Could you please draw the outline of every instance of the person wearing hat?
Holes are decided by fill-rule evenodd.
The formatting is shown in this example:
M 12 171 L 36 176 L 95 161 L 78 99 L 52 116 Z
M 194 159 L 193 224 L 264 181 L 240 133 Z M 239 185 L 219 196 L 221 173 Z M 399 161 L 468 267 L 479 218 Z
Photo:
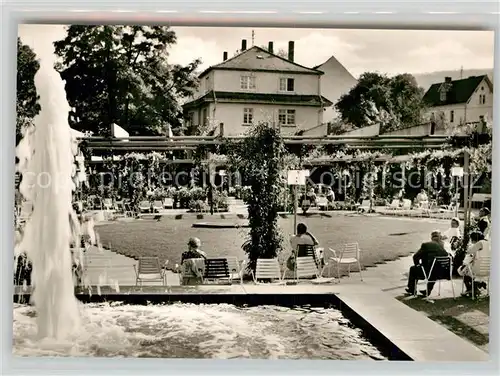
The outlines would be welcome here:
M 436 230 L 431 232 L 431 241 L 422 243 L 419 250 L 413 255 L 413 259 L 414 265 L 410 267 L 406 292 L 413 295 L 416 294 L 416 289 L 418 280 L 425 279 L 424 272 L 428 276 L 435 258 L 441 256 L 448 256 L 448 254 L 444 247 L 443 236 L 439 230 Z M 427 290 L 422 290 L 420 291 L 424 296 L 431 293 L 435 283 L 430 281 L 427 285 Z
M 188 244 L 188 250 L 184 252 L 181 257 L 181 265 L 182 285 L 190 285 L 201 284 L 202 282 L 205 266 L 206 254 L 200 249 L 201 245 L 200 239 L 194 237 L 189 239 Z

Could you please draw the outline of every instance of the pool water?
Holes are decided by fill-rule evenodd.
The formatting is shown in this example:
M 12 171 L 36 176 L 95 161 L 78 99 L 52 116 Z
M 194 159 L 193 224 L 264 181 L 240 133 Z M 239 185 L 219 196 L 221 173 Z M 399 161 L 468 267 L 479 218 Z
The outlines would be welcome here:
M 13 354 L 19 356 L 133 357 L 176 358 L 210 358 L 225 359 L 236 358 L 291 359 L 382 360 L 387 359 L 363 337 L 361 331 L 357 329 L 336 309 L 311 308 L 289 308 L 276 306 L 238 307 L 226 304 L 216 305 L 175 304 L 163 305 L 123 305 L 118 303 L 81 305 L 83 327 L 75 336 L 64 341 L 36 340 L 35 308 L 25 305 L 14 305 Z

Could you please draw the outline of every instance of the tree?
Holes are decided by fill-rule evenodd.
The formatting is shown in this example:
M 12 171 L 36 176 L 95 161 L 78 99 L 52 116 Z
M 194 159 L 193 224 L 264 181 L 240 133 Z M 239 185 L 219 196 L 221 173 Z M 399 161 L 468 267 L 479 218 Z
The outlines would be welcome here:
M 243 249 L 247 253 L 249 261 L 248 268 L 255 271 L 257 259 L 262 258 L 275 258 L 282 249 L 282 238 L 278 223 L 278 211 L 281 204 L 280 200 L 282 183 L 281 176 L 284 167 L 286 154 L 282 138 L 278 129 L 271 127 L 264 123 L 259 123 L 252 128 L 246 138 L 240 142 L 229 141 L 225 148 L 230 165 L 233 169 L 238 170 L 248 177 L 251 193 L 247 200 L 250 231 L 249 238 L 243 245 Z
M 397 129 L 403 127 L 420 124 L 422 120 L 422 114 L 424 107 L 422 99 L 424 90 L 418 86 L 414 77 L 409 74 L 401 74 L 393 77 L 373 72 L 366 72 L 361 75 L 356 85 L 348 93 L 343 95 L 335 105 L 340 114 L 343 121 L 349 123 L 356 128 L 361 128 L 376 123 L 381 123 L 381 132 Z
M 288 60 L 288 54 L 286 50 L 282 48 L 281 48 L 276 51 L 273 52 L 273 54 Z M 259 46 L 263 49 L 269 52 L 268 50 L 268 46 Z
M 69 103 L 74 109 L 69 118 L 72 127 L 81 131 L 92 131 L 99 134 L 108 134 L 112 123 L 116 123 L 133 135 L 152 135 L 165 134 L 168 124 L 174 129 L 181 127 L 182 111 L 180 100 L 191 95 L 197 87 L 198 83 L 194 72 L 200 63 L 198 59 L 186 66 L 168 64 L 168 47 L 176 43 L 176 33 L 165 26 L 98 26 L 74 25 L 69 27 L 65 38 L 54 43 L 56 53 L 60 58 L 57 68 L 66 83 L 66 91 Z
M 23 131 L 28 124 L 32 124 L 33 118 L 39 113 L 41 108 L 38 102 L 39 97 L 35 86 L 34 79 L 35 75 L 39 68 L 39 63 L 36 59 L 36 54 L 29 46 L 22 43 L 20 38 L 17 38 L 17 93 L 16 110 L 17 114 L 16 123 L 16 145 L 22 137 Z

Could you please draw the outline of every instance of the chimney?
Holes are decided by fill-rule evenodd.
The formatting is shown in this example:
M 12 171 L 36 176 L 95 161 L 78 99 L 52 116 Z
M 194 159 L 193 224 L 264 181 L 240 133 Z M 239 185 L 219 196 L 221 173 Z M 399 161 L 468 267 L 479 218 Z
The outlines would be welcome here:
M 243 39 L 241 43 L 241 51 L 245 51 L 247 48 L 247 40 L 245 39 Z
M 228 53 L 229 52 L 225 51 L 223 53 L 223 61 L 226 61 L 228 58 Z
M 268 43 L 268 52 L 273 53 L 274 53 L 273 48 L 273 43 L 274 42 L 270 41 Z
M 294 61 L 294 41 L 289 41 L 288 48 L 288 60 L 292 62 Z
M 445 83 L 451 83 L 452 79 L 451 77 L 445 77 Z

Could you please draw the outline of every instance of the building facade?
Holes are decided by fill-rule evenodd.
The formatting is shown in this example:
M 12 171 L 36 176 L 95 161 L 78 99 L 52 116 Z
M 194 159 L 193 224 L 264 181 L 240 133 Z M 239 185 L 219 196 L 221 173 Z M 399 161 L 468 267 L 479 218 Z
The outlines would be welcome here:
M 294 42 L 289 42 L 288 59 L 273 54 L 273 43 L 269 42 L 268 50 L 256 46 L 246 49 L 246 40 L 242 40 L 241 53 L 228 60 L 226 51 L 223 55 L 223 62 L 207 69 L 199 75 L 200 84 L 199 89 L 192 99 L 183 106 L 187 129 L 195 129 L 200 126 L 216 128 L 220 123 L 224 123 L 224 135 L 229 136 L 244 135 L 254 123 L 265 122 L 275 126 L 279 125 L 283 134 L 294 134 L 298 132 L 322 127 L 325 108 L 332 106 L 332 102 L 321 95 L 321 78 L 324 72 L 302 66 L 294 62 Z M 324 129 L 321 133 L 326 134 L 326 124 Z
M 324 117 L 325 122 L 330 122 L 339 115 L 334 106 L 341 96 L 348 93 L 357 83 L 357 79 L 332 55 L 327 61 L 320 65 L 314 68 L 324 72 L 324 74 L 321 79 L 321 94 L 333 102 L 332 106 L 325 108 Z
M 473 76 L 464 79 L 454 80 L 447 76 L 444 82 L 433 84 L 424 95 L 423 99 L 428 107 L 426 117 L 428 121 L 444 122 L 450 125 L 477 122 L 481 121 L 483 118 L 492 119 L 493 113 L 493 85 L 487 75 Z

